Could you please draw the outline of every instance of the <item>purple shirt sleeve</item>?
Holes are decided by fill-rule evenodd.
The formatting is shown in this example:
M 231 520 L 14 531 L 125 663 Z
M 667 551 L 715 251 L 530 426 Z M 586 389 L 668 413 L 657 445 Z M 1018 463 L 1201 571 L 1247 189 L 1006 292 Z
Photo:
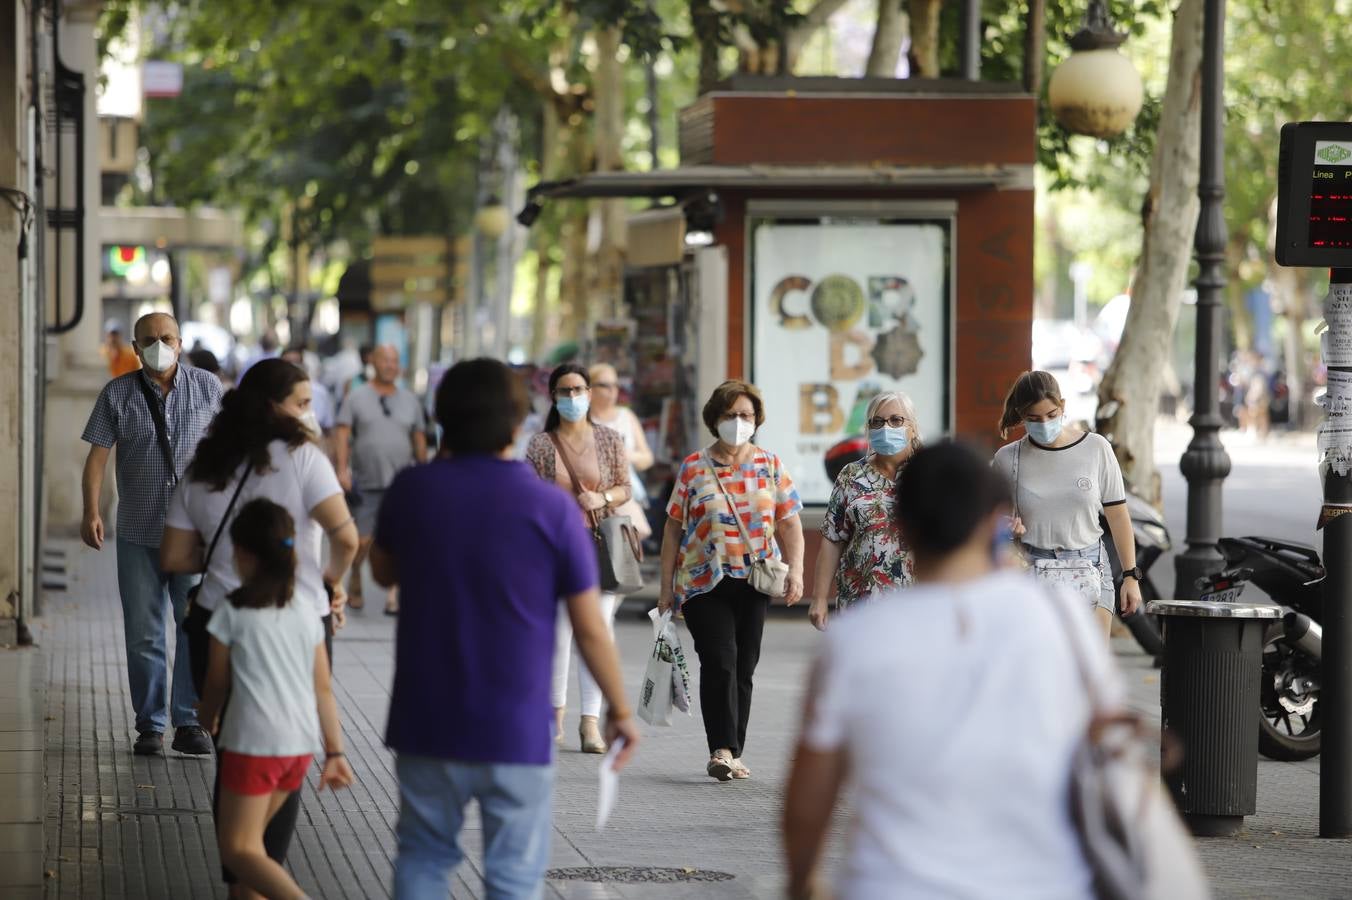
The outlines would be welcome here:
M 566 598 L 600 586 L 595 541 L 577 513 L 570 497 L 566 505 L 560 504 L 559 526 L 555 532 L 558 536 L 557 596 Z

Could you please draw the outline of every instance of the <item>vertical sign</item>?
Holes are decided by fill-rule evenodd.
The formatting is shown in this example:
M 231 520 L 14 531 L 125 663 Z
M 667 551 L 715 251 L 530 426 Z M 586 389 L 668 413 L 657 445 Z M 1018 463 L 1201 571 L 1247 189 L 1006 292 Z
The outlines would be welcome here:
M 949 221 L 807 220 L 754 220 L 753 224 L 752 379 L 765 395 L 766 420 L 756 442 L 781 456 L 807 504 L 824 504 L 832 491 L 823 463 L 825 451 L 844 437 L 865 433 L 865 407 L 878 392 L 898 390 L 908 394 L 916 407 L 921 434 L 933 438 L 950 427 Z

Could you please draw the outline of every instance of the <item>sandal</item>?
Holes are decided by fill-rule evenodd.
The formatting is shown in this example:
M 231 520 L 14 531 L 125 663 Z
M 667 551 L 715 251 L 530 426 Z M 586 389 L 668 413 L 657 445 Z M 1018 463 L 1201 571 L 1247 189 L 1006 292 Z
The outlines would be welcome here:
M 751 770 L 746 767 L 739 758 L 731 760 L 731 776 L 735 779 L 747 779 L 751 778 L 752 774 Z
M 709 776 L 721 782 L 730 781 L 733 777 L 733 771 L 732 760 L 723 750 L 712 755 L 706 767 L 706 771 Z

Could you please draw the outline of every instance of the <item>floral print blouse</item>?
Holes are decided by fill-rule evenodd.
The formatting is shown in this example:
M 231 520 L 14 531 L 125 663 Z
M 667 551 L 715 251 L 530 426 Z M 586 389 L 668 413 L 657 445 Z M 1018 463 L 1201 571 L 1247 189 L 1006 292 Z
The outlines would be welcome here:
M 728 494 L 719 488 L 705 450 L 689 455 L 681 465 L 667 510 L 668 516 L 683 526 L 672 591 L 679 605 L 710 591 L 725 577 L 748 578 L 753 563 L 763 557 L 781 558 L 781 550 L 774 536 L 776 523 L 799 514 L 803 506 L 792 478 L 777 455 L 757 447 L 749 461 L 739 467 L 717 465 L 717 474 Z M 753 544 L 748 548 L 733 515 L 739 516 Z M 729 506 L 727 494 L 732 496 L 734 509 Z
M 838 475 L 827 508 L 822 530 L 823 538 L 844 546 L 835 579 L 838 607 L 842 609 L 877 592 L 910 585 L 912 581 L 912 562 L 894 518 L 895 484 L 865 459 L 848 464 Z

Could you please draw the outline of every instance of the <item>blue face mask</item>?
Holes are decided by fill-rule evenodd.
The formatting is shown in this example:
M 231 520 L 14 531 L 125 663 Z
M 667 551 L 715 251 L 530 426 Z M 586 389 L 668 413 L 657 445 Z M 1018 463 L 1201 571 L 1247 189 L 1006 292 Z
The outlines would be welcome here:
M 1045 445 L 1052 445 L 1061 434 L 1063 429 L 1063 417 L 1047 422 L 1024 421 L 1024 427 L 1029 437 L 1038 444 Z
M 909 440 L 906 427 L 899 428 L 883 427 L 883 428 L 869 430 L 869 445 L 874 452 L 882 456 L 890 456 L 895 455 L 907 448 Z
M 570 422 L 577 422 L 584 418 L 589 410 L 590 398 L 587 394 L 571 397 L 560 397 L 555 399 L 555 406 L 561 417 Z

